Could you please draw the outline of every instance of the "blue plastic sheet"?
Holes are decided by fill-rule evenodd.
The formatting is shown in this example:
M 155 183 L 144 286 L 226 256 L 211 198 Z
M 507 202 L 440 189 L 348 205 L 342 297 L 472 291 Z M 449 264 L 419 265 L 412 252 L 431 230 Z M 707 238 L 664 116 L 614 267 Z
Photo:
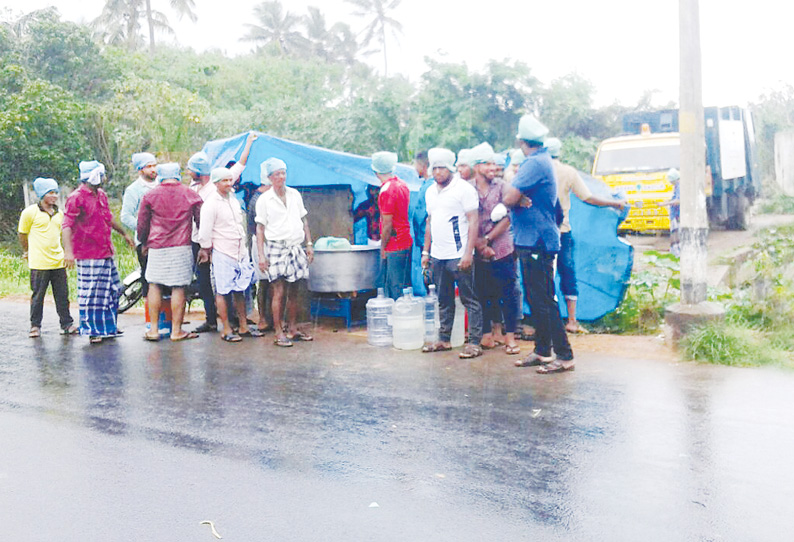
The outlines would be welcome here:
M 579 292 L 577 308 L 578 318 L 585 321 L 595 320 L 616 308 L 622 299 L 630 277 L 633 259 L 633 248 L 617 236 L 617 225 L 625 218 L 626 212 L 622 214 L 611 208 L 602 208 L 585 204 L 572 195 L 570 218 L 575 246 L 574 256 Z M 269 157 L 281 158 L 287 165 L 287 185 L 294 187 L 349 185 L 354 197 L 354 208 L 366 199 L 366 186 L 379 184 L 370 167 L 370 158 L 299 143 L 257 132 L 258 138 L 253 144 L 246 168 L 242 175 L 241 183 L 260 184 L 260 164 Z M 223 166 L 230 160 L 238 160 L 243 149 L 248 132 L 231 137 L 208 142 L 204 147 L 213 167 Z M 421 184 L 414 168 L 398 164 L 396 174 L 407 183 L 411 192 L 411 213 L 416 207 L 416 197 Z M 420 248 L 415 247 L 412 265 L 412 280 L 415 292 L 420 296 L 425 293 L 419 261 Z M 611 193 L 604 183 L 580 172 L 592 193 L 608 198 Z M 366 235 L 362 220 L 355 225 L 355 243 L 366 244 Z M 564 300 L 558 291 L 562 315 L 568 315 Z

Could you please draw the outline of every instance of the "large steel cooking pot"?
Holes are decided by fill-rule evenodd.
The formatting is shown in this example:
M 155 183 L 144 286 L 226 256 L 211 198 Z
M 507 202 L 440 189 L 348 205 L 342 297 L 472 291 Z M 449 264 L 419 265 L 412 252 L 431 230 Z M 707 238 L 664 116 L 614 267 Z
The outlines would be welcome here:
M 381 265 L 380 248 L 363 245 L 353 245 L 350 249 L 340 250 L 325 250 L 315 249 L 313 262 L 310 266 L 308 285 L 310 291 L 319 293 L 348 292 L 363 290 L 374 289 Z

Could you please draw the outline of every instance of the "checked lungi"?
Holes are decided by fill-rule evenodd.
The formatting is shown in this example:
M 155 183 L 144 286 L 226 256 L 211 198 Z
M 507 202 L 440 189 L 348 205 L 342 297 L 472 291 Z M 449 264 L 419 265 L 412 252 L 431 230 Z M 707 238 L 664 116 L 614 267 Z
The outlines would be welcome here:
M 308 259 L 304 250 L 300 244 L 290 245 L 283 241 L 267 241 L 267 245 L 266 252 L 269 264 L 267 273 L 271 282 L 281 279 L 291 282 L 295 282 L 301 279 L 307 279 L 309 275 L 309 266 Z
M 217 295 L 226 295 L 232 292 L 243 292 L 250 286 L 256 282 L 257 278 L 253 265 L 247 256 L 241 260 L 237 260 L 213 248 L 211 262 L 211 279 L 213 290 Z
M 80 322 L 80 334 L 99 337 L 116 335 L 117 331 L 118 306 L 121 289 L 121 282 L 113 258 L 91 259 L 77 260 L 78 299 Z
M 182 287 L 190 285 L 193 279 L 194 269 L 194 259 L 191 245 L 149 249 L 146 276 L 147 282 L 170 287 Z

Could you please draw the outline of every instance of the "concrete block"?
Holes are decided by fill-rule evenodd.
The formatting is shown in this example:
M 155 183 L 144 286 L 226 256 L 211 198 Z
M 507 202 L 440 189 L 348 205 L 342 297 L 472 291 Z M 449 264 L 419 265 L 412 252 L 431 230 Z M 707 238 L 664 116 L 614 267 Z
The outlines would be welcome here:
M 696 304 L 688 304 L 678 303 L 671 305 L 665 309 L 665 324 L 664 329 L 666 342 L 672 346 L 677 346 L 682 337 L 694 327 L 700 324 L 715 320 L 719 320 L 723 318 L 725 314 L 725 307 L 719 303 L 706 301 Z

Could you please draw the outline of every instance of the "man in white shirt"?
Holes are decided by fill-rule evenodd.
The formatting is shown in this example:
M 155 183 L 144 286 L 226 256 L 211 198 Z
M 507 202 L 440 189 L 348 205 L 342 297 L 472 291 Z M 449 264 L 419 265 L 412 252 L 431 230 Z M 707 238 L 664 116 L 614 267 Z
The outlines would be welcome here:
M 153 154 L 146 152 L 141 152 L 132 154 L 132 162 L 139 174 L 138 178 L 124 190 L 120 219 L 121 223 L 133 232 L 137 255 L 141 269 L 141 275 L 143 296 L 146 297 L 148 293 L 148 283 L 145 278 L 147 263 L 147 257 L 143 253 L 141 244 L 137 236 L 138 213 L 143 196 L 157 185 L 157 159 Z
M 482 336 L 482 308 L 474 293 L 473 252 L 478 235 L 479 223 L 478 211 L 479 197 L 475 188 L 468 182 L 458 177 L 453 177 L 455 170 L 455 154 L 448 149 L 434 148 L 428 152 L 430 166 L 435 183 L 427 189 L 426 200 L 428 217 L 422 259 L 422 268 L 431 267 L 434 282 L 438 291 L 440 318 L 439 343 L 424 346 L 423 352 L 451 350 L 450 340 L 455 314 L 455 285 L 457 284 L 461 300 L 469 314 L 469 342 L 459 354 L 461 358 L 472 358 L 482 355 L 480 343 Z
M 295 340 L 311 341 L 312 337 L 297 329 L 297 308 L 298 280 L 308 279 L 309 265 L 313 259 L 313 246 L 302 198 L 298 191 L 286 185 L 286 164 L 278 158 L 269 158 L 263 165 L 265 172 L 273 187 L 261 195 L 256 203 L 257 243 L 259 269 L 268 275 L 272 290 L 271 306 L 276 336 L 275 345 L 289 348 Z M 286 297 L 287 328 L 282 318 Z M 306 250 L 301 246 L 305 240 Z

